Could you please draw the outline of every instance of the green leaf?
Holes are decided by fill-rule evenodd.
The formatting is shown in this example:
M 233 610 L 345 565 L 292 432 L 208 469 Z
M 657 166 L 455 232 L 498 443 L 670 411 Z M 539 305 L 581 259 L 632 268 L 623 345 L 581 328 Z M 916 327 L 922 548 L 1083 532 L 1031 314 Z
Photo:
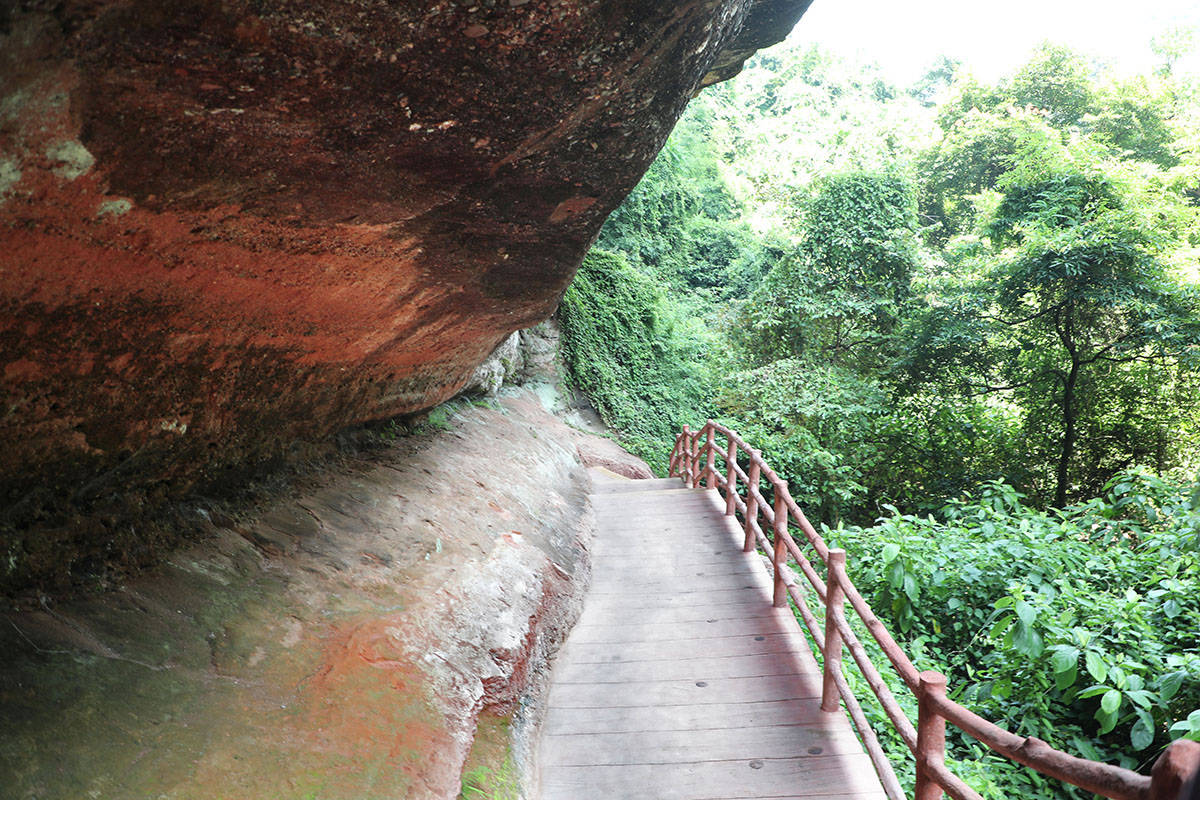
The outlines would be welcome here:
M 1177 670 L 1161 677 L 1159 681 L 1159 694 L 1165 700 L 1170 700 L 1179 690 L 1186 677 L 1186 672 L 1183 670 Z
M 1032 624 L 1036 617 L 1036 612 L 1032 606 L 1023 601 L 1018 601 L 1015 606 L 1015 610 L 1022 623 L 1028 626 Z
M 1022 621 L 1018 621 L 1014 626 L 1011 633 L 1013 648 L 1019 652 L 1031 658 L 1038 658 L 1044 650 L 1044 643 L 1039 633 Z
M 1094 745 L 1089 739 L 1081 737 L 1074 737 L 1070 740 L 1081 756 L 1089 760 L 1100 761 L 1102 757 Z
M 1139 751 L 1145 749 L 1153 742 L 1155 734 L 1155 728 L 1153 720 L 1150 714 L 1138 709 L 1138 719 L 1134 724 L 1130 733 L 1130 741 L 1134 750 Z
M 1010 614 L 1003 618 L 994 625 L 989 632 L 989 638 L 994 641 L 1001 635 L 1005 633 L 1014 620 L 1014 616 Z
M 1104 661 L 1098 653 L 1092 651 L 1088 651 L 1085 656 L 1086 667 L 1088 672 L 1098 683 L 1102 683 L 1106 680 L 1108 668 Z
M 1168 618 L 1176 618 L 1182 611 L 1180 604 L 1174 599 L 1168 599 L 1163 606 L 1163 610 Z
M 1117 721 L 1117 713 L 1105 711 L 1101 708 L 1096 711 L 1095 716 L 1100 725 L 1100 734 L 1105 734 L 1112 730 L 1115 726 Z
M 1050 660 L 1052 669 L 1056 673 L 1062 673 L 1077 666 L 1079 651 L 1077 648 L 1068 646 L 1059 646 L 1053 654 Z
M 882 555 L 882 559 L 885 564 L 890 563 L 900 554 L 900 545 L 895 542 L 889 542 L 884 545 Z
M 1115 689 L 1111 689 L 1105 693 L 1101 700 L 1100 711 L 1107 713 L 1116 713 L 1120 706 L 1122 701 L 1122 693 Z
M 1011 607 L 1014 601 L 1013 597 L 1006 596 L 997 600 L 992 606 L 996 609 L 1005 609 Z
M 1127 690 L 1124 694 L 1133 702 L 1146 709 L 1153 708 L 1153 701 L 1149 693 L 1145 690 Z
M 1124 688 L 1126 684 L 1127 678 L 1126 672 L 1122 667 L 1114 665 L 1110 667 L 1108 671 L 1110 680 L 1116 688 Z

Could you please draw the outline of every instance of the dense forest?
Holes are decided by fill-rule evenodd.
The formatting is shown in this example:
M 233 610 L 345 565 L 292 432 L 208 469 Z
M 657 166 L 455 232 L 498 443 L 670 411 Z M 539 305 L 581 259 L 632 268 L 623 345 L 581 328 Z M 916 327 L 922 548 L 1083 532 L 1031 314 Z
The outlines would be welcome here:
M 977 80 L 961 63 L 941 57 L 912 88 L 895 88 L 877 68 L 852 63 L 811 46 L 789 45 L 755 57 L 737 79 L 697 97 L 642 183 L 609 220 L 560 308 L 568 374 L 629 448 L 662 470 L 679 426 L 718 418 L 761 449 L 832 544 L 846 548 L 860 586 L 919 665 L 948 673 L 952 697 L 1014 732 L 1035 735 L 1073 754 L 1143 769 L 1172 738 L 1200 738 L 1200 251 L 1200 82 L 1175 70 L 1192 39 L 1178 29 L 1154 43 L 1161 66 L 1148 76 L 1125 76 L 1063 46 L 1045 43 L 1011 76 L 993 85 Z M 953 769 L 986 796 L 1079 796 L 1079 792 L 999 759 L 953 730 Z

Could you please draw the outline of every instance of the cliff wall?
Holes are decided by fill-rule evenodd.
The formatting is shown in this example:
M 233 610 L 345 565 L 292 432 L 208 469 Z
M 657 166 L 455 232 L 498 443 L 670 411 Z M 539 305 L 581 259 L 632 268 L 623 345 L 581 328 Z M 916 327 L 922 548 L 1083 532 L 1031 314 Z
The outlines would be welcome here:
M 753 50 L 785 37 L 810 0 L 487 0 L 395 3 L 376 0 L 11 0 L 0 11 L 0 591 L 68 583 L 151 557 L 150 514 L 190 494 L 221 492 L 258 468 L 346 426 L 429 408 L 458 392 L 489 353 L 508 335 L 549 315 L 604 219 L 641 177 L 690 97 L 703 85 L 731 76 Z

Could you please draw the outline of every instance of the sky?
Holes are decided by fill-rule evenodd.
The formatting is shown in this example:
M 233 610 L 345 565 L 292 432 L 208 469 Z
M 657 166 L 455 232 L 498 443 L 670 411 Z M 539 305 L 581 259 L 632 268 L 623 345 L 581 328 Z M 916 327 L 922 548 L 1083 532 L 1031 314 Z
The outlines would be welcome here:
M 1109 60 L 1122 74 L 1152 71 L 1157 61 L 1150 49 L 1150 39 L 1174 22 L 1200 26 L 1200 0 L 980 0 L 815 0 L 791 35 L 790 42 L 816 42 L 839 54 L 877 61 L 893 83 L 907 86 L 917 79 L 940 53 L 962 59 L 978 79 L 993 82 L 1016 71 L 1037 44 L 1045 40 L 1063 43 L 1087 55 Z M 1194 53 L 1180 69 L 1200 72 L 1200 55 Z

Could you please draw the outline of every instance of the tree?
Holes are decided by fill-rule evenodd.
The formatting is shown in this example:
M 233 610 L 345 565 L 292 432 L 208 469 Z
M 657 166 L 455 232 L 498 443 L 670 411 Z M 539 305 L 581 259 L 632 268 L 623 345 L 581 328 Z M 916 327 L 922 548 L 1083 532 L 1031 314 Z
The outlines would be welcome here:
M 983 282 L 994 296 L 983 318 L 997 328 L 996 382 L 986 389 L 1011 391 L 1025 410 L 1026 434 L 1054 464 L 1052 504 L 1062 508 L 1087 466 L 1077 463 L 1081 430 L 1100 421 L 1101 398 L 1113 399 L 1136 369 L 1146 378 L 1160 378 L 1174 367 L 1192 365 L 1200 339 L 1200 308 L 1195 293 L 1170 277 L 1162 261 L 1169 247 L 1180 240 L 1179 213 L 1172 214 L 1156 196 L 1145 196 L 1131 180 L 1119 177 L 1119 167 L 1091 168 L 1077 159 L 1072 168 L 1027 167 L 1006 179 L 1001 202 L 985 227 L 995 250 Z M 1177 399 L 1194 407 L 1199 398 L 1194 391 Z M 1100 443 L 1087 442 L 1094 452 Z
M 1160 75 L 1168 76 L 1172 74 L 1178 61 L 1195 50 L 1197 35 L 1197 27 L 1178 24 L 1171 26 L 1151 39 L 1151 49 L 1162 61 L 1159 70 Z
M 824 177 L 797 206 L 797 223 L 802 235 L 794 253 L 779 263 L 753 293 L 743 312 L 744 341 L 753 358 L 760 361 L 807 356 L 823 363 L 850 367 L 864 373 L 879 365 L 881 349 L 897 325 L 901 306 L 908 297 L 911 278 L 920 265 L 917 236 L 915 191 L 911 183 L 893 174 L 856 172 Z
M 969 231 L 977 218 L 973 197 L 994 187 L 1003 175 L 1013 170 L 1018 157 L 1036 155 L 1052 160 L 1064 150 L 1062 136 L 1040 116 L 1011 106 L 999 110 L 985 111 L 974 109 L 962 114 L 948 127 L 943 140 L 922 154 L 917 166 L 921 187 L 920 208 L 922 223 L 931 228 L 929 239 L 940 245 L 951 237 Z
M 1171 95 L 1158 84 L 1141 77 L 1125 80 L 1115 80 L 1097 93 L 1095 112 L 1084 117 L 1083 124 L 1095 137 L 1130 158 L 1152 162 L 1163 168 L 1171 167 L 1179 161 L 1171 148 L 1175 136 L 1170 124 L 1172 102 Z
M 1047 111 L 1050 122 L 1059 127 L 1077 124 L 1092 110 L 1093 98 L 1091 77 L 1092 71 L 1086 59 L 1065 46 L 1044 42 L 1035 51 L 1029 62 L 1022 67 L 1008 85 L 1007 90 L 1018 106 L 1028 106 Z
M 910 89 L 908 93 L 926 107 L 936 106 L 940 97 L 951 87 L 962 64 L 960 60 L 942 54 Z

